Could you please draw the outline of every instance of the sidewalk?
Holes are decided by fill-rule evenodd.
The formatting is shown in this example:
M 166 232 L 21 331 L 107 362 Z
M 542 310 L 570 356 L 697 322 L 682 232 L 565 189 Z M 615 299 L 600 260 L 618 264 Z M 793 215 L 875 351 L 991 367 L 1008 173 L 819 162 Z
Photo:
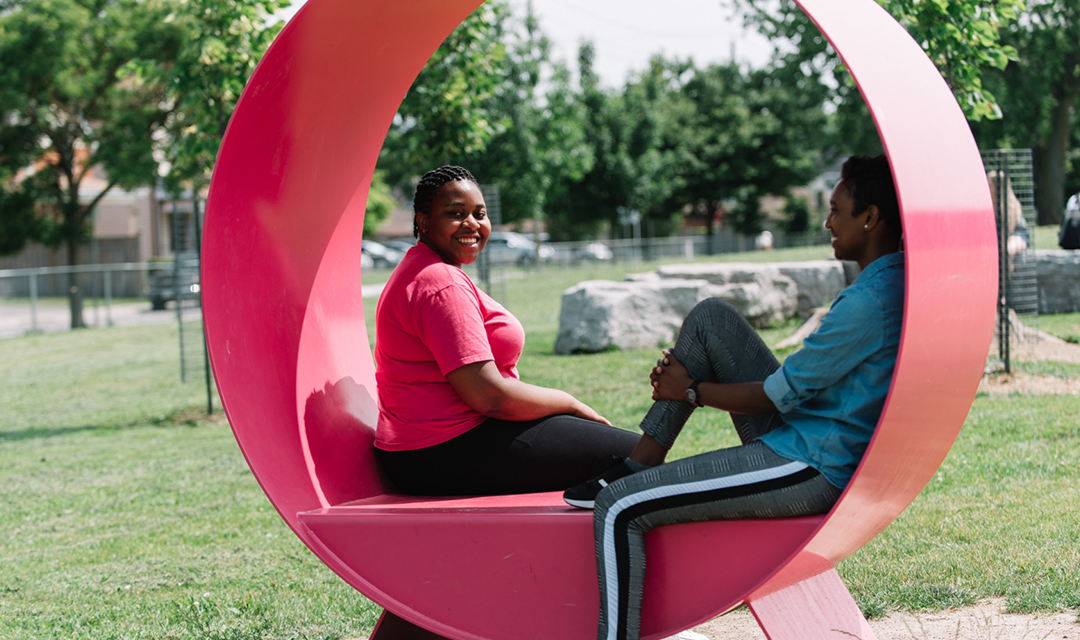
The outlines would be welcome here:
M 98 326 L 115 326 L 132 326 L 146 324 L 176 322 L 176 309 L 152 311 L 149 300 L 137 302 L 113 303 L 107 311 L 104 304 L 99 304 L 96 310 L 91 302 L 87 301 L 83 314 L 86 324 L 91 327 Z M 31 315 L 29 302 L 0 300 L 0 339 L 26 335 L 32 330 Z M 70 330 L 70 312 L 67 305 L 55 299 L 50 299 L 37 305 L 36 314 L 37 329 L 39 333 L 54 333 Z M 185 320 L 197 318 L 197 310 L 184 309 Z
M 153 312 L 149 300 L 136 302 L 113 303 L 107 311 L 103 303 L 98 304 L 96 311 L 91 300 L 84 301 L 84 320 L 89 327 L 124 326 L 176 322 L 175 307 Z M 30 333 L 32 324 L 29 301 L 20 300 L 0 299 L 0 339 L 21 336 Z M 50 298 L 38 303 L 36 311 L 36 324 L 39 333 L 53 333 L 67 331 L 70 327 L 70 312 L 65 300 Z M 363 298 L 377 298 L 385 285 L 381 283 L 364 287 Z M 201 310 L 184 308 L 185 321 L 197 319 Z

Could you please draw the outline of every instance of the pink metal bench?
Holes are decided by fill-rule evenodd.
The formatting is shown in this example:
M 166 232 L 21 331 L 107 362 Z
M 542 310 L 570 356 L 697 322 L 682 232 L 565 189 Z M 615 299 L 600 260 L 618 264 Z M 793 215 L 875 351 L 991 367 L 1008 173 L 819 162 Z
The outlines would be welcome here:
M 205 231 L 204 310 L 213 368 L 236 439 L 264 491 L 298 537 L 344 580 L 395 615 L 451 639 L 593 638 L 598 606 L 590 513 L 566 508 L 557 493 L 485 498 L 425 499 L 397 495 L 380 474 L 371 454 L 377 391 L 361 300 L 360 244 L 364 205 L 378 151 L 398 104 L 426 60 L 450 31 L 477 6 L 477 0 L 311 0 L 282 32 L 249 83 L 231 122 L 214 174 Z M 836 631 L 874 637 L 833 568 L 886 527 L 926 485 L 949 450 L 970 408 L 988 351 L 996 296 L 996 243 L 989 192 L 978 152 L 959 108 L 939 74 L 908 35 L 872 0 L 804 0 L 800 2 L 845 59 L 875 117 L 899 187 L 907 253 L 907 298 L 901 351 L 890 395 L 877 433 L 852 483 L 830 515 L 812 518 L 697 523 L 660 528 L 647 537 L 649 565 L 643 621 L 644 637 L 657 639 L 747 602 L 772 640 L 838 637 Z

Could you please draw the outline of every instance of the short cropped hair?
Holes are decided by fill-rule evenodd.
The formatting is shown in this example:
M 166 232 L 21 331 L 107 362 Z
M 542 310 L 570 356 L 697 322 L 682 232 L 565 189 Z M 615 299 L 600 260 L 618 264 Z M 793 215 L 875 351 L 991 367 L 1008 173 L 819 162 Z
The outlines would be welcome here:
M 417 185 L 414 200 L 414 218 L 413 225 L 414 237 L 419 237 L 419 228 L 415 218 L 415 213 L 430 213 L 430 208 L 435 197 L 440 188 L 448 183 L 456 181 L 468 181 L 479 186 L 475 178 L 468 170 L 459 166 L 448 165 L 429 171 L 423 176 Z
M 841 179 L 854 201 L 853 215 L 864 213 L 872 204 L 877 206 L 887 227 L 898 237 L 902 235 L 902 229 L 897 194 L 888 159 L 883 155 L 873 156 L 862 155 L 850 157 L 842 166 Z

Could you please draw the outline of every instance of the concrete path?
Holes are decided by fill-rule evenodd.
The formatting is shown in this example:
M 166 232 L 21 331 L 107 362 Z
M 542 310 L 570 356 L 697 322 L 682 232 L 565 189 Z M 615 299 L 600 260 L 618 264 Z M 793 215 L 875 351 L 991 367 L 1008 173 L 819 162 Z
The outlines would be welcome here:
M 113 303 L 108 309 L 100 302 L 96 310 L 91 303 L 84 308 L 83 318 L 89 327 L 118 326 L 131 326 L 145 324 L 176 322 L 176 310 L 171 308 L 159 311 L 152 311 L 149 300 L 140 302 Z M 29 302 L 4 300 L 0 302 L 0 339 L 30 334 L 33 326 Z M 67 305 L 55 299 L 51 299 L 36 306 L 36 325 L 38 333 L 54 333 L 70 330 L 70 313 Z M 184 309 L 185 320 L 197 318 L 198 310 Z
M 171 307 L 160 311 L 152 311 L 150 301 L 114 303 L 107 310 L 103 302 L 99 302 L 96 311 L 92 301 L 87 300 L 84 309 L 84 319 L 89 327 L 122 326 L 176 322 L 176 309 Z M 0 339 L 25 335 L 31 332 L 32 326 L 30 303 L 24 299 L 0 299 Z M 36 325 L 38 333 L 54 333 L 70 330 L 70 315 L 66 300 L 51 298 L 38 303 L 36 310 Z M 378 298 L 385 284 L 376 284 L 364 287 L 363 298 Z M 196 319 L 200 312 L 195 309 L 184 309 L 185 321 Z

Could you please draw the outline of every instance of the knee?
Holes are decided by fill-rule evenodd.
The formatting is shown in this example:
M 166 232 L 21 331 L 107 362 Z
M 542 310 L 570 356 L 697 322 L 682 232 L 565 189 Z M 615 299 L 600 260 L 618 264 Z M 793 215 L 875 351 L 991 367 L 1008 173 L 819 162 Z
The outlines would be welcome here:
M 687 316 L 683 323 L 680 335 L 688 330 L 695 332 L 701 330 L 712 332 L 727 324 L 726 319 L 733 317 L 741 320 L 742 316 L 737 309 L 727 302 L 714 298 L 708 298 L 698 303 Z
M 702 315 L 718 317 L 730 314 L 741 315 L 736 308 L 726 301 L 716 298 L 708 298 L 698 303 L 691 312 L 690 316 L 697 315 Z

